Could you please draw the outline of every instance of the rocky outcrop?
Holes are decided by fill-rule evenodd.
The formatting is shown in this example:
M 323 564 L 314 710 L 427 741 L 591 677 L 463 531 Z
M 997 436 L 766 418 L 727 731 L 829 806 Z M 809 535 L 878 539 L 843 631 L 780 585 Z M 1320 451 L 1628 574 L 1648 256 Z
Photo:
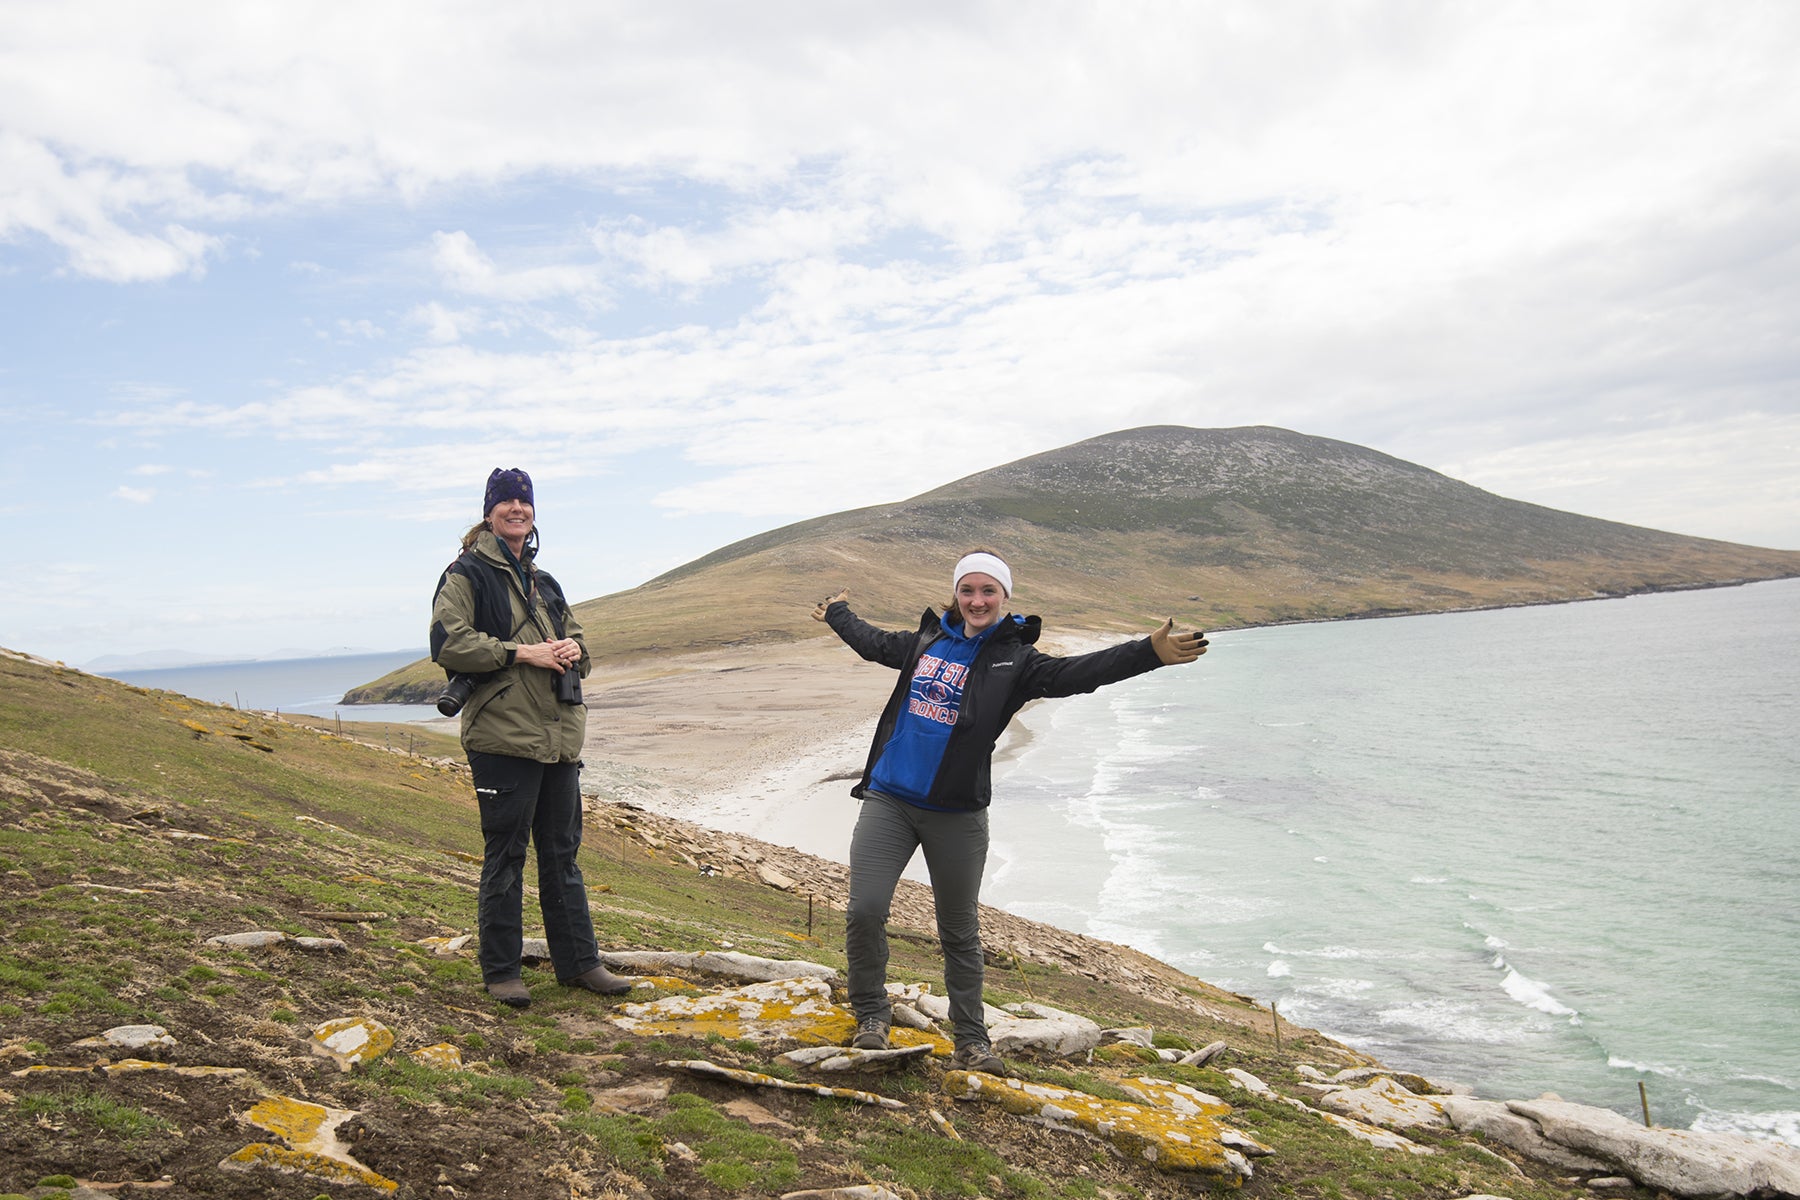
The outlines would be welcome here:
M 1719 1133 L 1645 1127 L 1611 1110 L 1571 1103 L 1549 1094 L 1536 1100 L 1509 1102 L 1508 1109 L 1535 1124 L 1549 1142 L 1612 1164 L 1638 1183 L 1681 1197 L 1754 1196 L 1800 1197 L 1800 1148 Z

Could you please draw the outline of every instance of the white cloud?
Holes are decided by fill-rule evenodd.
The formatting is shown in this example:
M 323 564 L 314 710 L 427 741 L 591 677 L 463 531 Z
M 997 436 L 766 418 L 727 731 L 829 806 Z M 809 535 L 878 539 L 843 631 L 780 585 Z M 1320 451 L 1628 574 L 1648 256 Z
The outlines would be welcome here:
M 453 290 L 495 300 L 531 302 L 566 296 L 604 298 L 606 289 L 597 266 L 553 265 L 504 270 L 498 268 L 465 231 L 438 232 L 433 235 L 433 262 L 447 286 Z
M 133 504 L 142 505 L 150 503 L 154 498 L 156 493 L 153 489 L 144 489 L 121 485 L 113 493 L 114 497 Z
M 576 510 L 670 514 L 641 544 L 592 550 L 642 563 L 710 550 L 695 531 L 889 501 L 1035 451 L 1133 424 L 1274 424 L 1366 444 L 1540 503 L 1710 535 L 1800 546 L 1788 454 L 1800 404 L 1800 88 L 1800 6 L 1747 0 L 1726 20 L 1689 0 L 1423 5 L 1401 0 L 1096 3 L 734 6 L 683 0 L 653 7 L 406 0 L 358 11 L 302 0 L 286 7 L 151 3 L 0 8 L 0 271 L 14 284 L 34 271 L 76 299 L 83 280 L 111 282 L 82 368 L 19 357 L 1 381 L 7 413 L 68 412 L 125 473 L 207 466 L 212 500 L 252 493 L 270 527 L 331 513 L 455 525 L 495 462 L 525 463 Z M 241 306 L 257 327 L 173 353 L 162 299 Z

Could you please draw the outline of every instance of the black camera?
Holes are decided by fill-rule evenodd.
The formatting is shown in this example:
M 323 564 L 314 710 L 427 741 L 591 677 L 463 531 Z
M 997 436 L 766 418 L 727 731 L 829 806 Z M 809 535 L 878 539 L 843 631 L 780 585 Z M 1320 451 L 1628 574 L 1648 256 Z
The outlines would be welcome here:
M 435 702 L 439 712 L 446 717 L 455 716 L 459 713 L 469 698 L 478 681 L 476 676 L 460 673 L 451 673 L 442 692 Z
M 570 665 L 558 676 L 556 682 L 556 696 L 559 702 L 566 705 L 578 705 L 583 703 L 582 682 L 577 666 Z

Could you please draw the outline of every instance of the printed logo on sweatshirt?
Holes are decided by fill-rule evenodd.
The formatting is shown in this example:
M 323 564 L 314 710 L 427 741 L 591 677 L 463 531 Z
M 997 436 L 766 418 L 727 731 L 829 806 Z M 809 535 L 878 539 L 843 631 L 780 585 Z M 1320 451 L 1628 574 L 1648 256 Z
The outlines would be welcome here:
M 929 654 L 921 657 L 912 677 L 908 706 L 909 713 L 937 723 L 953 726 L 956 722 L 963 691 L 969 672 L 967 664 L 947 661 Z

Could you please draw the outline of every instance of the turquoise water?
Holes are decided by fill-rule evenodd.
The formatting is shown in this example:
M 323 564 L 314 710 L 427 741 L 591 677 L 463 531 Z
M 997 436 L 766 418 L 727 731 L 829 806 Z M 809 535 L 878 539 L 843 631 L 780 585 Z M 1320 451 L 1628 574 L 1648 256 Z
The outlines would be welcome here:
M 1726 1129 L 1800 1143 L 1800 580 L 1737 588 L 1487 612 L 1220 633 L 1201 663 L 1026 711 L 1035 737 L 996 784 L 995 841 L 985 899 L 1013 912 L 1134 946 L 1400 1066 L 1505 1100 L 1549 1091 L 1637 1115 L 1642 1080 L 1658 1124 Z
M 441 717 L 433 705 L 342 705 L 345 692 L 426 656 L 422 650 L 309 658 L 217 664 L 186 667 L 110 672 L 108 676 L 139 686 L 166 690 L 207 701 L 252 710 L 286 712 L 361 721 L 426 721 Z

